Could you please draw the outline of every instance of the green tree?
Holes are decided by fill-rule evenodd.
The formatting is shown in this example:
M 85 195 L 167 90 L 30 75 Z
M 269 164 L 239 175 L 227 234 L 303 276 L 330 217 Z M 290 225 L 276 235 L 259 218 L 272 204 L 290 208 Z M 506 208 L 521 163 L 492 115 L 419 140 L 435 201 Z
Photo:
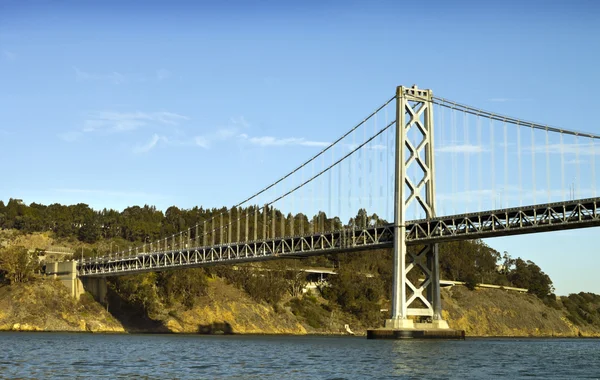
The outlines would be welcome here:
M 550 277 L 542 271 L 540 267 L 531 261 L 525 261 L 520 258 L 517 258 L 514 263 L 514 268 L 509 272 L 508 277 L 514 286 L 518 287 L 527 288 L 529 293 L 536 295 L 539 299 L 545 299 L 551 296 L 554 292 L 554 288 Z
M 192 268 L 183 270 L 160 272 L 157 277 L 157 288 L 163 302 L 169 305 L 179 302 L 189 309 L 193 308 L 199 296 L 206 295 L 208 282 L 203 268 Z
M 88 243 L 94 243 L 100 239 L 101 235 L 101 228 L 97 214 L 91 214 L 86 217 L 83 223 L 83 225 L 79 228 L 78 237 L 81 241 Z
M 35 271 L 39 269 L 39 266 L 36 255 L 28 252 L 27 248 L 20 246 L 11 246 L 13 247 L 3 248 L 0 249 L 0 278 L 5 282 L 10 284 L 27 282 L 33 279 Z
M 355 315 L 367 325 L 381 322 L 380 301 L 386 297 L 383 278 L 373 273 L 374 267 L 365 265 L 368 260 L 362 261 L 355 261 L 343 262 L 349 258 L 345 255 L 340 255 L 341 264 L 336 275 L 330 277 L 330 286 L 322 288 L 324 297 L 339 304 L 342 309 Z

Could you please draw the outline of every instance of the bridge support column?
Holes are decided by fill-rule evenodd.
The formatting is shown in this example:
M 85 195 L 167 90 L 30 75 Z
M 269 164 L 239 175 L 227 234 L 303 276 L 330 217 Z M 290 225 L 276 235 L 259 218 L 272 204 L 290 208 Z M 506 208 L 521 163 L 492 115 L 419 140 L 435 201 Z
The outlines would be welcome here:
M 406 242 L 406 210 L 415 210 L 425 218 L 435 217 L 435 180 L 432 94 L 431 90 L 422 90 L 414 86 L 412 88 L 398 87 L 396 97 L 396 143 L 394 217 L 395 230 L 394 247 L 394 284 L 392 302 L 392 317 L 385 322 L 385 329 L 368 330 L 367 338 L 399 338 L 422 337 L 459 338 L 464 336 L 464 332 L 449 331 L 447 322 L 442 320 L 439 278 L 439 269 L 438 248 L 436 244 L 408 248 Z M 406 174 L 410 170 L 411 178 Z
M 106 304 L 107 300 L 107 282 L 106 277 L 82 277 L 82 281 L 84 289 L 92 295 L 96 301 L 102 304 Z
M 46 266 L 46 274 L 58 279 L 69 291 L 71 296 L 79 301 L 80 295 L 84 293 L 84 287 L 77 275 L 77 261 L 68 261 L 66 262 L 58 262 L 48 263 Z

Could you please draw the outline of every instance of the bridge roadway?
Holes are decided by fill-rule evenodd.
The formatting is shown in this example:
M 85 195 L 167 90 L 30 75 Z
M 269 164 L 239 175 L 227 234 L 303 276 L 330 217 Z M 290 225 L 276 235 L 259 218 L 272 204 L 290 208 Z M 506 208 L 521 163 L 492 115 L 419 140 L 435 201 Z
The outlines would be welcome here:
M 368 250 L 393 246 L 394 226 L 390 224 L 362 229 L 346 229 L 339 231 L 300 236 L 294 236 L 246 242 L 229 243 L 203 247 L 182 247 L 174 250 L 143 253 L 117 258 L 103 257 L 85 260 L 77 264 L 79 277 L 102 277 L 179 268 L 195 267 L 226 263 L 230 264 L 281 258 L 296 258 L 306 256 Z M 410 221 L 405 226 L 408 245 L 484 238 L 600 226 L 600 217 L 598 213 L 599 197 L 546 204 L 495 210 Z

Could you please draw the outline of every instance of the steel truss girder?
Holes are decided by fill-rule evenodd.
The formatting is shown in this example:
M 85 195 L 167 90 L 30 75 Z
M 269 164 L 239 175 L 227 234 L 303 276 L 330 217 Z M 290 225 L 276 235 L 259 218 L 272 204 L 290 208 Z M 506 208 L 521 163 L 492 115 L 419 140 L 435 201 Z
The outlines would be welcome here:
M 584 199 L 546 204 L 480 212 L 440 217 L 424 220 L 411 221 L 407 228 L 406 239 L 411 242 L 429 243 L 456 240 L 464 240 L 540 232 L 600 226 L 600 217 L 598 213 L 599 198 Z
M 244 242 L 176 250 L 142 253 L 121 258 L 113 258 L 105 257 L 86 260 L 78 264 L 79 276 L 109 276 L 170 269 L 273 259 L 367 250 L 392 247 L 394 240 L 394 225 L 388 225 L 355 230 L 349 229 L 321 234 L 280 238 L 262 241 Z M 406 245 L 417 245 L 459 240 L 465 240 L 589 227 L 600 226 L 600 198 L 594 198 L 473 213 L 439 217 L 430 219 L 409 221 L 406 225 Z M 424 257 L 415 258 L 410 254 L 412 269 L 417 261 L 423 262 Z M 424 252 L 420 252 L 417 256 L 422 256 Z
M 348 229 L 334 232 L 304 236 L 297 236 L 247 242 L 233 243 L 202 247 L 139 254 L 121 258 L 110 258 L 106 257 L 84 261 L 78 265 L 78 275 L 82 277 L 91 276 L 112 276 L 185 267 L 194 267 L 221 264 L 227 264 L 283 258 L 295 258 L 301 256 L 357 251 L 389 247 L 393 240 L 393 225 L 388 225 L 357 230 Z

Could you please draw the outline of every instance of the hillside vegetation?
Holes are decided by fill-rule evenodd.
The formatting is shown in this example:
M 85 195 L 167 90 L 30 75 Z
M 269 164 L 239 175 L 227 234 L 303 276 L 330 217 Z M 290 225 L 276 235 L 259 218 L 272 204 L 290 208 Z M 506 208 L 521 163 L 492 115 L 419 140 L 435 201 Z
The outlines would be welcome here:
M 189 332 L 207 331 L 311 333 L 342 333 L 346 323 L 357 331 L 382 325 L 389 312 L 392 288 L 392 256 L 390 250 L 377 250 L 360 253 L 318 256 L 299 260 L 279 260 L 234 266 L 218 266 L 109 278 L 109 309 L 129 331 L 166 331 Z M 555 297 L 551 279 L 535 263 L 498 252 L 480 241 L 462 241 L 439 245 L 441 278 L 466 282 L 466 288 L 457 287 L 444 292 L 445 314 L 452 326 L 476 335 L 593 335 L 600 324 L 600 296 L 584 293 Z M 0 281 L 13 289 L 30 289 L 47 282 L 39 282 L 36 276 L 43 268 L 37 264 L 37 254 L 52 245 L 68 247 L 77 252 L 76 257 L 110 253 L 141 241 L 148 241 L 181 230 L 187 230 L 186 239 L 205 239 L 196 233 L 196 225 L 212 224 L 212 218 L 223 213 L 226 223 L 230 214 L 234 219 L 238 212 L 263 212 L 259 209 L 201 209 L 181 210 L 172 206 L 165 214 L 149 206 L 128 208 L 121 212 L 110 210 L 95 211 L 83 204 L 74 206 L 25 204 L 11 199 L 6 205 L 0 201 Z M 336 229 L 344 226 L 379 225 L 387 222 L 362 210 L 346 223 L 321 213 L 310 219 L 304 215 L 284 215 L 270 208 L 266 215 L 286 219 L 285 224 L 293 223 L 296 231 L 312 231 Z M 336 273 L 311 296 L 301 293 L 306 281 L 302 268 L 325 267 L 335 269 Z M 529 295 L 475 289 L 478 282 L 527 288 Z M 251 217 L 250 234 L 256 229 L 259 237 L 265 227 L 262 215 L 255 226 Z M 412 282 L 424 277 L 418 266 L 407 274 Z M 207 238 L 218 242 L 220 232 Z M 414 254 L 420 247 L 408 247 Z
M 37 277 L 29 282 L 0 286 L 0 330 L 33 331 L 115 332 L 126 332 L 121 324 L 88 294 L 84 294 L 79 302 L 74 300 L 62 283 L 54 279 Z

